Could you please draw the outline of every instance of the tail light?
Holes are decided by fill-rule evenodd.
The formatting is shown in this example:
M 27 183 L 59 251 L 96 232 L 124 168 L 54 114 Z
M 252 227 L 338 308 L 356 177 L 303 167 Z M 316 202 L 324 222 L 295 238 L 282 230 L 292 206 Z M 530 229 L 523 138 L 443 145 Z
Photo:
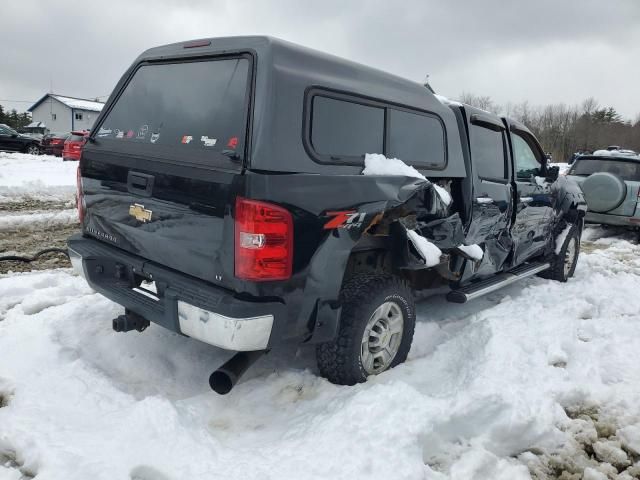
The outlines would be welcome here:
M 77 205 L 79 220 L 82 225 L 84 220 L 86 207 L 84 198 L 82 182 L 82 178 L 80 166 L 78 166 L 77 171 Z
M 290 278 L 292 272 L 293 250 L 293 223 L 291 214 L 284 208 L 268 203 L 237 197 L 235 207 L 235 276 L 242 279 L 255 281 L 284 280 Z

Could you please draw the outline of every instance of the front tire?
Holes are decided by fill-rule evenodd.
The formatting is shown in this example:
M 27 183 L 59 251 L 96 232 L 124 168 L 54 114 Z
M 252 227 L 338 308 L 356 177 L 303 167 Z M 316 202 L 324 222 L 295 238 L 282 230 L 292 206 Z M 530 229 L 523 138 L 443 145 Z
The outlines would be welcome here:
M 576 268 L 580 250 L 580 230 L 574 223 L 571 227 L 558 254 L 554 254 L 551 264 L 551 268 L 544 272 L 544 277 L 562 282 L 567 282 L 574 274 Z
M 341 291 L 342 310 L 338 335 L 334 341 L 318 345 L 316 350 L 317 362 L 321 375 L 333 383 L 343 385 L 352 385 L 366 381 L 368 376 L 379 374 L 404 362 L 410 350 L 415 327 L 415 304 L 410 290 L 405 282 L 398 278 L 390 275 L 372 274 L 357 274 L 347 280 Z
M 25 153 L 33 155 L 38 155 L 41 153 L 40 149 L 37 145 L 33 144 L 32 144 L 28 146 L 27 147 Z

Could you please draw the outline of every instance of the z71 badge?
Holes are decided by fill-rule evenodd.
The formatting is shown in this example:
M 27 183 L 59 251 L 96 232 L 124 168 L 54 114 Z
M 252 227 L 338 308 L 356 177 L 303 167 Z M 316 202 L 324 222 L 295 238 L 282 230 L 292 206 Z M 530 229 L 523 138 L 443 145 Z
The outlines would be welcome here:
M 353 228 L 360 228 L 365 218 L 366 213 L 359 213 L 353 209 L 348 211 L 332 211 L 326 212 L 326 215 L 333 218 L 326 223 L 323 228 L 328 229 L 344 228 L 348 229 Z
M 139 204 L 135 203 L 129 207 L 129 215 L 133 216 L 137 220 L 141 222 L 145 223 L 151 220 L 152 216 L 152 211 L 144 208 L 144 205 Z

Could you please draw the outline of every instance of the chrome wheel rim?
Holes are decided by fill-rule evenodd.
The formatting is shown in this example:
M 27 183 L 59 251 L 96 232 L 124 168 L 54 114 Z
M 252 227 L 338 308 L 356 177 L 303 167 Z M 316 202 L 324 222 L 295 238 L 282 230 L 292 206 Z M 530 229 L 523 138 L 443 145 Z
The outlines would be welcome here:
M 565 253 L 564 264 L 564 272 L 565 278 L 568 277 L 575 260 L 577 248 L 577 243 L 575 237 L 572 237 L 569 242 Z
M 34 146 L 29 146 L 27 150 L 27 153 L 32 154 L 36 154 L 40 151 L 39 150 L 38 148 Z
M 390 366 L 398 352 L 402 339 L 404 324 L 404 316 L 400 307 L 394 302 L 388 301 L 379 306 L 373 313 L 367 323 L 364 332 L 361 344 L 361 359 L 364 370 L 370 375 L 374 375 L 380 373 L 385 370 Z

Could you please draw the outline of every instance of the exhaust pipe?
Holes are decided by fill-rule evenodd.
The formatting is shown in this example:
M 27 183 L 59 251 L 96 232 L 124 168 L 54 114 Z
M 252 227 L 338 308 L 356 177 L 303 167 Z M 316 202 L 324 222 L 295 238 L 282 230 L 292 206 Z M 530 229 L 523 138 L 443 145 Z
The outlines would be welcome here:
M 229 393 L 249 367 L 265 354 L 265 350 L 258 351 L 238 352 L 222 366 L 212 373 L 209 379 L 210 386 L 217 394 L 224 395 Z

